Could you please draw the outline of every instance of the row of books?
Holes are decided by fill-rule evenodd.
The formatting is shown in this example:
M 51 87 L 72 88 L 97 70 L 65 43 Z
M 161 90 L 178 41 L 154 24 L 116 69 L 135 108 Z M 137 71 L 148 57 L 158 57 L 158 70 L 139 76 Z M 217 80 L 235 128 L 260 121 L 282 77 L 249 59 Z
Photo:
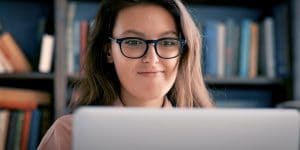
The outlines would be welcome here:
M 0 73 L 19 73 L 32 72 L 33 70 L 32 64 L 30 62 L 24 53 L 23 49 L 22 48 L 17 42 L 10 32 L 4 30 L 0 22 Z M 53 58 L 52 58 L 54 47 L 54 39 L 53 35 L 45 34 L 44 34 L 42 38 L 40 56 L 38 70 L 43 73 L 47 73 L 51 71 L 52 63 Z
M 84 2 L 85 3 L 74 2 L 70 2 L 68 6 L 67 19 L 66 41 L 67 57 L 67 70 L 68 74 L 75 74 L 82 73 L 82 69 L 84 62 L 84 56 L 86 52 L 88 37 L 89 32 L 93 22 L 95 16 L 98 9 L 99 4 L 98 2 L 94 3 L 88 2 L 90 3 Z
M 224 22 L 222 22 L 211 20 L 199 25 L 200 31 L 202 35 L 203 45 L 203 61 L 204 73 L 206 76 L 222 78 L 227 77 L 255 78 L 261 76 L 270 78 L 285 77 L 289 74 L 288 69 L 290 67 L 288 61 L 289 61 L 288 54 L 289 49 L 280 47 L 277 47 L 276 42 L 277 42 L 276 38 L 281 35 L 276 34 L 275 23 L 273 17 L 267 17 L 260 22 L 257 22 L 250 19 L 245 19 L 240 22 L 230 18 Z M 282 68 L 285 70 L 276 70 Z
M 281 7 L 276 8 L 275 14 L 271 17 L 267 17 L 258 21 L 251 18 L 237 19 L 229 17 L 224 20 L 207 20 L 199 23 L 199 29 L 201 33 L 203 42 L 203 63 L 202 61 L 204 73 L 206 76 L 219 78 L 232 77 L 254 78 L 258 77 L 279 78 L 284 78 L 290 75 L 288 28 L 287 24 L 282 25 L 282 22 L 287 22 L 286 18 L 287 8 L 279 6 Z M 81 72 L 84 60 L 84 56 L 86 52 L 87 39 L 89 32 L 89 28 L 92 27 L 93 18 L 96 13 L 97 8 L 100 4 L 86 3 L 70 2 L 68 6 L 67 23 L 67 34 L 66 38 L 67 56 L 67 66 L 68 74 L 75 74 Z
M 1 87 L 0 90 L 0 149 L 9 149 L 35 150 L 42 137 L 50 126 L 51 116 L 49 105 L 51 100 L 50 94 L 46 92 L 27 89 L 19 89 L 13 88 Z

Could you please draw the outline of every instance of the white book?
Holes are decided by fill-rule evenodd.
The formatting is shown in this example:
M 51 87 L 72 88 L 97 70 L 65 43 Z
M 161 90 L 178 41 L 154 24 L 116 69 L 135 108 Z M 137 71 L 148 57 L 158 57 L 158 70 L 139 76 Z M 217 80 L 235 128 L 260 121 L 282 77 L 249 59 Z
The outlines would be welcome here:
M 0 150 L 4 150 L 5 148 L 6 141 L 7 139 L 7 135 L 9 122 L 9 118 L 10 112 L 7 110 L 1 110 L 0 113 Z
M 74 35 L 73 30 L 73 25 L 76 11 L 77 5 L 77 3 L 75 2 L 70 2 L 68 6 L 67 17 L 67 24 L 66 35 L 66 39 L 67 45 L 66 43 L 67 55 L 67 73 L 70 74 L 74 74 L 74 62 L 73 39 Z
M 266 65 L 266 76 L 270 78 L 274 78 L 276 76 L 275 71 L 275 42 L 274 35 L 275 37 L 274 30 L 274 22 L 273 18 L 269 17 L 268 17 L 264 20 L 263 24 L 264 30 L 264 42 L 265 48 L 264 46 Z
M 54 37 L 51 35 L 46 34 L 44 35 L 43 35 L 41 47 L 41 51 L 39 63 L 39 72 L 45 73 L 49 73 L 51 71 L 52 61 L 54 46 Z
M 4 55 L 2 52 L 1 48 L 0 51 L 0 73 L 12 73 L 14 70 L 11 64 L 8 60 Z
M 6 72 L 5 68 L 0 60 L 0 73 L 5 73 Z
M 224 77 L 225 75 L 225 46 L 226 48 L 225 43 L 226 43 L 225 40 L 226 35 L 225 24 L 223 23 L 219 23 L 217 26 L 217 61 L 216 59 L 217 63 L 217 76 L 220 77 Z

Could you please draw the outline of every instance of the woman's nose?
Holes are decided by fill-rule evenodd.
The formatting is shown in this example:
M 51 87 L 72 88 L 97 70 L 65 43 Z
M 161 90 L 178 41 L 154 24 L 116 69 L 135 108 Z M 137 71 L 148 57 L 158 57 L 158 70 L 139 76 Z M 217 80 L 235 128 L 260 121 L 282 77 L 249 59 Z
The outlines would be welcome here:
M 156 52 L 155 48 L 155 44 L 154 43 L 150 43 L 152 44 L 149 44 L 147 48 L 148 48 L 146 53 L 142 58 L 143 62 L 146 63 L 157 63 L 159 61 L 159 57 Z

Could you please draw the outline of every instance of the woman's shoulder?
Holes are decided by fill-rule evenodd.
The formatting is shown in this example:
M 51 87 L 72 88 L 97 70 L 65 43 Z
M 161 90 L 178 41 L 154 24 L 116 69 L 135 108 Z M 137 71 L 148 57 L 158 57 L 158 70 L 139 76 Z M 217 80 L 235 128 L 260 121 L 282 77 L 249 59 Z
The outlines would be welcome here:
M 70 128 L 72 125 L 73 115 L 66 115 L 59 117 L 54 123 L 53 125 L 60 128 L 60 127 L 65 128 Z
M 48 130 L 44 136 L 40 144 L 38 149 L 71 149 L 72 133 L 72 122 L 73 118 L 72 115 L 66 115 L 57 119 Z
M 72 128 L 72 124 L 73 116 L 71 115 L 66 115 L 59 117 L 53 124 L 49 130 L 52 128 L 53 131 L 56 132 L 70 132 Z

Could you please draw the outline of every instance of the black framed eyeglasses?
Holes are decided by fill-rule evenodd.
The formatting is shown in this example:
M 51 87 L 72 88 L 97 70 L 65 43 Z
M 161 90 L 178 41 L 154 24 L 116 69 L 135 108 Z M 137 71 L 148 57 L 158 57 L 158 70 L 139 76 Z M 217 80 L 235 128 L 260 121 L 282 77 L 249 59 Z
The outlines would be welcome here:
M 154 44 L 155 51 L 157 55 L 161 58 L 166 59 L 170 59 L 178 57 L 179 55 L 183 53 L 183 48 L 186 43 L 185 40 L 178 38 L 162 38 L 155 40 L 145 40 L 141 38 L 134 37 L 116 38 L 109 37 L 110 40 L 115 42 L 118 43 L 122 54 L 126 57 L 128 58 L 135 59 L 141 58 L 147 53 L 149 46 L 150 42 Z

